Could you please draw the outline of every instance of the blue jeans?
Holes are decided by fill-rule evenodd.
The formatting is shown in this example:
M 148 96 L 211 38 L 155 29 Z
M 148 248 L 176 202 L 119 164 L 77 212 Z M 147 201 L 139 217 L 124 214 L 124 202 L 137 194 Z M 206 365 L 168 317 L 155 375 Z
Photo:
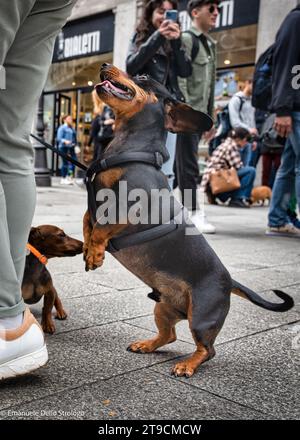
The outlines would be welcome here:
M 175 177 L 174 172 L 174 166 L 176 150 L 177 136 L 178 135 L 173 133 L 169 132 L 168 133 L 166 143 L 166 147 L 168 151 L 170 157 L 168 161 L 163 164 L 162 168 L 162 172 L 167 176 L 169 185 L 171 190 L 173 189 Z
M 69 171 L 69 169 L 72 173 L 73 176 L 75 171 L 75 166 L 66 160 L 67 159 L 62 158 L 63 164 L 61 168 L 61 176 L 64 178 L 68 175 Z M 77 157 L 75 153 L 75 148 L 73 147 L 63 146 L 59 148 L 62 153 L 70 155 L 73 159 L 77 160 Z
M 246 199 L 250 198 L 251 193 L 256 175 L 256 171 L 254 167 L 249 166 L 245 166 L 236 171 L 240 180 L 241 186 L 238 190 L 223 193 L 216 195 L 220 200 L 225 202 L 229 198 L 236 200 Z
M 287 213 L 287 212 L 291 198 L 296 192 L 298 206 L 300 209 L 300 112 L 293 112 L 292 116 L 293 120 L 293 130 L 286 143 L 284 151 L 281 160 L 281 165 L 277 173 L 273 188 L 273 192 L 269 214 L 269 226 L 274 227 L 282 226 L 290 222 Z

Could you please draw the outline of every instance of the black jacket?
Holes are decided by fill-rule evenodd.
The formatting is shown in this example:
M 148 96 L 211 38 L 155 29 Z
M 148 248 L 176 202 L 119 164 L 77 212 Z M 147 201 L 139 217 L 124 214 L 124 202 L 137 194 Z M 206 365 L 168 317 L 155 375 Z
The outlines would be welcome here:
M 289 13 L 282 24 L 277 34 L 273 54 L 273 74 L 272 81 L 273 95 L 271 107 L 274 112 L 279 116 L 289 116 L 294 111 L 300 111 L 300 89 L 296 90 L 292 85 L 293 79 L 296 75 L 291 72 L 294 66 L 300 66 L 300 5 Z
M 168 56 L 163 47 L 166 40 L 158 31 L 154 31 L 148 39 L 138 47 L 136 43 L 137 33 L 134 35 L 130 45 L 126 63 L 127 71 L 130 75 L 147 74 L 160 83 L 165 85 L 172 95 L 178 99 L 184 102 L 184 97 L 178 86 L 177 76 L 184 77 L 189 77 L 192 73 L 192 63 L 180 39 L 170 41 L 171 50 Z

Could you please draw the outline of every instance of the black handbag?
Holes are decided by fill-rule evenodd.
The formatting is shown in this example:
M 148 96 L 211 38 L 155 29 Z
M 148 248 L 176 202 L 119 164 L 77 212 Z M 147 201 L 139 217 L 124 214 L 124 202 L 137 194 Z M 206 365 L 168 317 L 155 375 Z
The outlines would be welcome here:
M 261 150 L 262 154 L 280 154 L 283 152 L 286 141 L 286 139 L 279 136 L 274 128 L 274 124 L 276 115 L 272 113 L 267 119 L 264 124 L 262 130 L 261 136 L 262 148 Z

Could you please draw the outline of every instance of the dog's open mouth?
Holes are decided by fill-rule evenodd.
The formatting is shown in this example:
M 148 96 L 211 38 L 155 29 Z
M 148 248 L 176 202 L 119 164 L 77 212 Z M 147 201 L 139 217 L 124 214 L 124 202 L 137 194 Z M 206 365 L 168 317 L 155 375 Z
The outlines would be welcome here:
M 132 100 L 135 94 L 134 91 L 129 88 L 123 84 L 110 80 L 106 79 L 104 81 L 100 83 L 95 86 L 96 90 L 100 92 L 104 92 L 108 94 L 116 97 L 120 99 L 128 100 Z

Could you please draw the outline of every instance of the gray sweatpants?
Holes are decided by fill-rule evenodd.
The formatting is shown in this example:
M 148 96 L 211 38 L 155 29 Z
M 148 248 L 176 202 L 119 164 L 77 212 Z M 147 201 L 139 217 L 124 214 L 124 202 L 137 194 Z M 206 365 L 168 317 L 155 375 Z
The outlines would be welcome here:
M 0 66 L 4 66 L 6 75 L 6 90 L 0 90 L 0 318 L 14 316 L 20 313 L 25 309 L 21 293 L 21 286 L 24 270 L 26 254 L 26 245 L 35 208 L 36 193 L 33 169 L 33 149 L 31 145 L 29 136 L 38 99 L 45 83 L 51 62 L 55 37 L 70 15 L 73 6 L 77 0 L 1 0 L 0 25 Z

